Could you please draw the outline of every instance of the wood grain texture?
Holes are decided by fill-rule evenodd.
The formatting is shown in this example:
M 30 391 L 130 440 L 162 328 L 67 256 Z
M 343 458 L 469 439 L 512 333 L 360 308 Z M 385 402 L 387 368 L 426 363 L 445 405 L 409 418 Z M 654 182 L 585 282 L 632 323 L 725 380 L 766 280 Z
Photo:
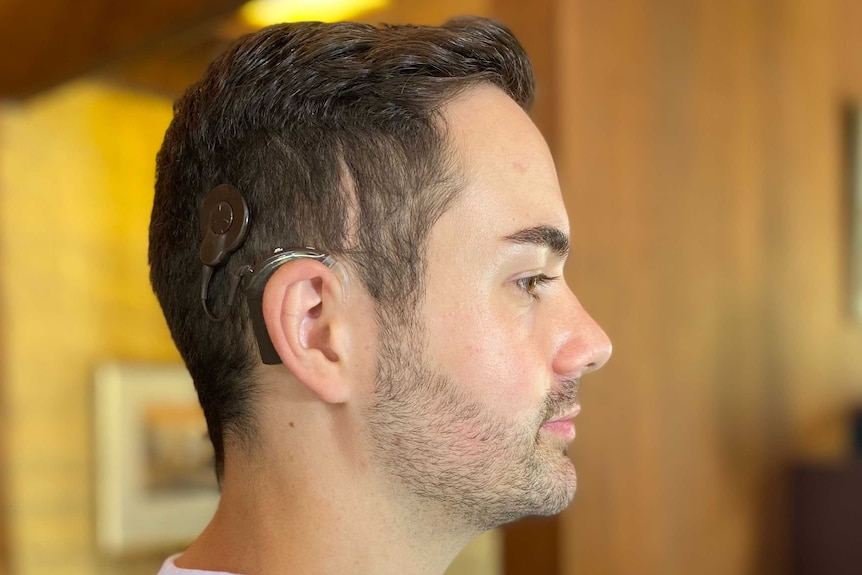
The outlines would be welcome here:
M 849 323 L 845 307 L 839 105 L 846 86 L 857 85 L 861 53 L 849 54 L 839 46 L 859 42 L 838 33 L 861 29 L 860 13 L 849 3 L 797 0 L 744 1 L 618 0 L 559 2 L 557 64 L 561 100 L 558 164 L 572 219 L 573 249 L 569 281 L 615 342 L 615 356 L 606 368 L 585 382 L 575 457 L 580 473 L 579 496 L 563 520 L 563 573 L 618 574 L 744 574 L 787 572 L 786 471 L 792 460 L 843 456 L 846 451 L 846 412 L 860 396 L 862 329 Z
M 242 0 L 148 0 L 144 2 L 119 2 L 112 0 L 83 0 L 76 2 L 61 0 L 45 0 L 35 3 L 28 0 L 4 0 L 0 5 L 0 71 L 0 98 L 20 98 L 32 95 L 116 59 L 145 49 L 154 43 L 228 13 L 242 4 Z

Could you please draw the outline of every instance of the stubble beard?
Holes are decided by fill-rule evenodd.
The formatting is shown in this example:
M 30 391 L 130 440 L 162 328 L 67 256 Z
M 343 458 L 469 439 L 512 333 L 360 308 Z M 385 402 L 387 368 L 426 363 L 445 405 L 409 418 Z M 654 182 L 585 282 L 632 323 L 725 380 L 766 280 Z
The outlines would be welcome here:
M 540 432 L 541 425 L 562 406 L 573 402 L 577 381 L 550 397 L 533 421 L 516 425 L 492 416 L 485 405 L 469 398 L 454 380 L 430 369 L 424 356 L 425 342 L 421 326 L 408 328 L 381 328 L 375 396 L 368 413 L 369 433 L 375 457 L 383 467 L 418 503 L 461 523 L 466 529 L 479 533 L 530 515 L 554 515 L 566 508 L 574 496 L 576 483 L 574 467 L 565 455 L 566 446 L 563 440 Z

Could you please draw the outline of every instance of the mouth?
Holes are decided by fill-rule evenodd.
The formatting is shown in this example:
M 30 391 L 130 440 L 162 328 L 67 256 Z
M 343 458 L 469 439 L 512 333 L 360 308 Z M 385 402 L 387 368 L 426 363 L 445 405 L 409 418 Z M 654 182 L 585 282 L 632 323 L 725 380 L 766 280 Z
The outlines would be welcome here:
M 564 438 L 568 443 L 575 439 L 576 433 L 573 419 L 577 416 L 581 409 L 580 405 L 576 405 L 561 415 L 555 417 L 542 425 L 541 430 Z

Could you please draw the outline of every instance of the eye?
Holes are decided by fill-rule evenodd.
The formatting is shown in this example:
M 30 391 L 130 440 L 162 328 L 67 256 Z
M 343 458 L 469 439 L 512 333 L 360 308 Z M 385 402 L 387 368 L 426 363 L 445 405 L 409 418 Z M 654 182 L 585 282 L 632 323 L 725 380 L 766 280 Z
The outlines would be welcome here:
M 538 300 L 540 296 L 542 286 L 546 285 L 560 278 L 558 277 L 560 276 L 550 277 L 544 274 L 538 274 L 536 275 L 527 277 L 516 280 L 516 283 L 519 288 L 533 299 Z

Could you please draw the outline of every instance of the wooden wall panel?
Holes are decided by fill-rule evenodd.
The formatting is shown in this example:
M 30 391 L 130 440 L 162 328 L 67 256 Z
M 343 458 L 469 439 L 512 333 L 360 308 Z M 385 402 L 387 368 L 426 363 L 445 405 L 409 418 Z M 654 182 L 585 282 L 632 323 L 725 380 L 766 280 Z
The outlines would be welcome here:
M 842 47 L 857 45 L 862 14 L 851 1 L 773 0 L 763 3 L 709 0 L 560 1 L 556 20 L 559 130 L 558 165 L 571 213 L 574 246 L 569 281 L 615 342 L 615 354 L 608 366 L 586 382 L 574 458 L 579 466 L 579 495 L 563 520 L 563 572 L 583 574 L 744 574 L 787 572 L 786 469 L 794 460 L 845 457 L 848 431 L 846 412 L 860 398 L 862 330 L 846 319 L 839 106 L 851 86 L 862 86 L 862 52 L 847 53 Z
M 201 26 L 233 11 L 241 4 L 243 0 L 146 0 L 142 2 L 116 2 L 112 0 L 85 0 L 78 2 L 63 0 L 46 0 L 36 3 L 25 0 L 4 0 L 0 5 L 0 71 L 0 98 L 26 98 L 121 57 L 137 52 L 179 32 Z
M 835 64 L 840 94 L 856 100 L 862 100 L 862 36 L 859 32 L 859 24 L 862 20 L 862 3 L 857 0 L 836 0 L 836 20 L 837 28 L 834 37 Z

